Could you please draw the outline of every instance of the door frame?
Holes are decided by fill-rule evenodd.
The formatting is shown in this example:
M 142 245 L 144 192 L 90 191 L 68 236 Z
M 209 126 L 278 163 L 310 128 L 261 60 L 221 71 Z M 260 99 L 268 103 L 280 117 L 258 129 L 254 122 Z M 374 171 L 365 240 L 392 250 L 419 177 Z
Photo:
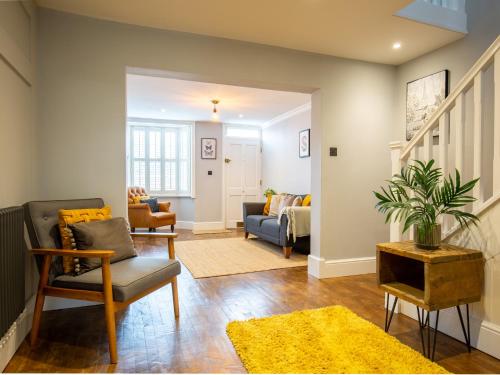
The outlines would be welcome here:
M 224 151 L 227 150 L 227 141 L 230 139 L 234 139 L 253 140 L 256 138 L 234 137 L 227 137 L 226 132 L 227 128 L 236 126 L 246 128 L 258 129 L 259 133 L 258 141 L 260 146 L 260 150 L 261 156 L 259 165 L 260 171 L 261 181 L 262 179 L 262 127 L 258 125 L 249 125 L 231 124 L 223 123 L 222 132 L 222 155 L 221 159 L 222 167 L 222 218 L 224 225 L 226 229 L 228 228 L 227 224 L 226 201 L 226 178 L 227 180 L 226 171 L 225 161 L 226 156 Z M 262 195 L 262 186 L 260 183 L 258 186 L 258 196 Z

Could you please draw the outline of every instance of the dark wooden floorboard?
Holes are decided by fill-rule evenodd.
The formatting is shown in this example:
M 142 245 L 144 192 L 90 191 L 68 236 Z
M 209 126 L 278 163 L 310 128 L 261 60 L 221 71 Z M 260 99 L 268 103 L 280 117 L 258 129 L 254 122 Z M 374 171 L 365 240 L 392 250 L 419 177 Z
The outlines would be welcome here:
M 138 301 L 117 315 L 117 328 L 119 359 L 118 365 L 108 365 L 109 360 L 103 306 L 95 306 L 47 312 L 43 314 L 39 346 L 32 350 L 26 340 L 6 368 L 6 372 L 207 372 L 237 373 L 246 372 L 224 331 L 228 321 L 286 313 L 294 311 L 338 304 L 346 306 L 364 318 L 383 328 L 384 322 L 383 293 L 377 289 L 374 274 L 318 280 L 308 275 L 305 267 L 269 271 L 246 274 L 194 280 L 184 266 L 179 280 L 180 320 L 175 321 L 173 312 L 171 290 L 169 285 Z M 500 373 L 500 361 L 475 349 L 470 355 L 463 344 L 445 335 L 439 335 L 436 353 L 437 362 L 453 373 Z M 391 326 L 391 333 L 404 343 L 416 349 L 421 350 L 417 323 L 408 317 L 396 315 Z M 158 256 L 167 257 L 166 240 L 136 239 L 137 248 L 141 256 Z M 180 231 L 179 241 L 186 240 L 243 236 L 242 232 L 208 235 L 194 235 L 189 231 Z

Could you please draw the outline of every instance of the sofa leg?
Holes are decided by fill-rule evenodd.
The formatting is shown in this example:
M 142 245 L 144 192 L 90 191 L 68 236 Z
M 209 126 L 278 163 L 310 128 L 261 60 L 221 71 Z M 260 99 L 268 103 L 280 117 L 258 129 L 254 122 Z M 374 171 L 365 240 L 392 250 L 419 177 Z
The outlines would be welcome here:
M 283 251 L 285 258 L 289 259 L 292 251 L 292 247 L 283 247 Z
M 245 231 L 245 239 L 248 239 L 249 235 L 249 232 Z
M 175 227 L 174 229 L 174 225 L 171 225 L 171 231 L 173 234 Z

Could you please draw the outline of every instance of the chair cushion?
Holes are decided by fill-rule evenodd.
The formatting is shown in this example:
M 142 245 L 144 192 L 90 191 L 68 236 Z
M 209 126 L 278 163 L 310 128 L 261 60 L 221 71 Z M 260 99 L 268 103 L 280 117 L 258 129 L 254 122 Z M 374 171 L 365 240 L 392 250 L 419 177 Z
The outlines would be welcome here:
M 181 271 L 180 263 L 176 260 L 172 260 L 164 258 L 142 257 L 133 257 L 110 265 L 111 272 L 113 295 L 114 300 L 121 302 L 128 300 L 140 293 L 170 279 L 175 276 L 179 275 Z M 80 289 L 98 291 L 102 291 L 102 268 L 98 268 L 77 276 L 65 275 L 58 276 L 51 285 L 56 287 Z
M 159 212 L 159 206 L 158 199 L 156 198 L 141 198 L 140 202 L 142 203 L 146 203 L 150 206 L 151 212 Z
M 63 249 L 74 249 L 73 237 L 71 232 L 68 227 L 69 225 L 82 222 L 86 222 L 106 220 L 112 218 L 110 205 L 97 209 L 96 208 L 74 209 L 59 209 L 59 228 L 61 235 Z M 78 268 L 79 260 L 78 258 L 74 258 L 70 256 L 63 256 L 63 265 L 64 273 L 73 273 Z
M 275 217 L 271 219 L 273 220 L 266 220 L 262 222 L 260 229 L 262 233 L 278 238 L 279 238 L 280 225 L 279 225 L 277 220 Z
M 119 217 L 110 220 L 78 223 L 69 226 L 76 244 L 76 249 L 81 250 L 115 250 L 115 255 L 109 260 L 113 263 L 132 257 L 137 256 L 134 245 L 129 233 L 128 222 L 123 218 Z M 82 273 L 101 266 L 101 260 L 98 258 L 79 258 L 79 270 L 75 269 L 76 274 Z
M 261 225 L 263 221 L 267 220 L 272 219 L 276 220 L 276 217 L 271 217 L 267 215 L 250 215 L 246 217 L 245 220 L 247 224 L 248 225 L 255 228 L 259 228 Z

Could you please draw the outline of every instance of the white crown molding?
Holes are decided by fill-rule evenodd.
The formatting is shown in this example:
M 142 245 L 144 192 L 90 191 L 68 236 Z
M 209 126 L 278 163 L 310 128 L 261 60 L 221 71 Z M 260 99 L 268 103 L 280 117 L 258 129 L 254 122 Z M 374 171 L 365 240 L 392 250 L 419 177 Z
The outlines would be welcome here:
M 262 129 L 267 128 L 273 125 L 283 121 L 294 116 L 307 111 L 311 109 L 311 102 L 309 102 L 305 104 L 295 108 L 287 112 L 281 114 L 266 122 L 262 125 Z

